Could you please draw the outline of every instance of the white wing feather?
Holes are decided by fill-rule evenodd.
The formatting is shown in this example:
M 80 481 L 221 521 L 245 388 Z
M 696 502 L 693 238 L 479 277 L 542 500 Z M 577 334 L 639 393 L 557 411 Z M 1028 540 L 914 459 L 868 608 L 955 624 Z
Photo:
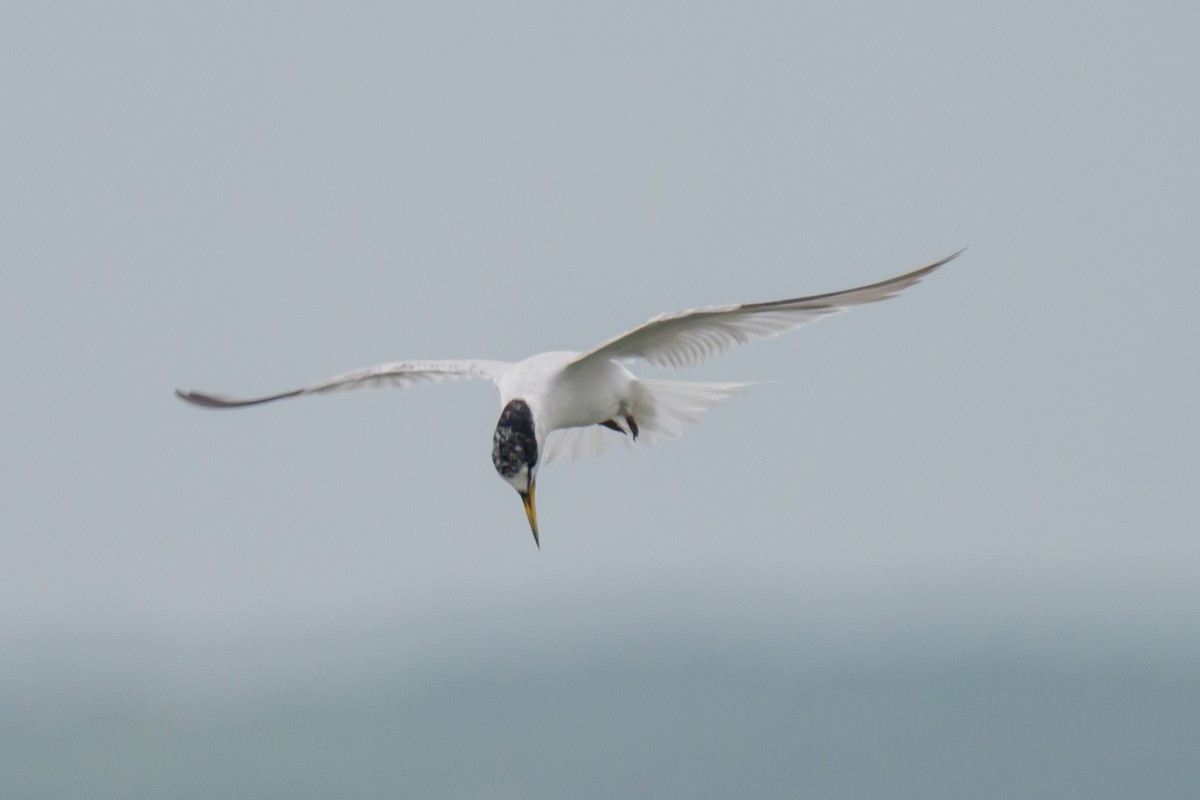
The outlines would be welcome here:
M 930 273 L 959 255 L 960 252 L 912 272 L 881 282 L 840 292 L 768 302 L 707 307 L 659 315 L 639 327 L 606 341 L 574 360 L 573 365 L 594 358 L 619 360 L 641 358 L 659 367 L 680 368 L 695 366 L 735 345 L 758 339 L 772 338 L 828 315 L 838 313 L 851 306 L 884 300 L 915 284 Z
M 387 363 L 342 374 L 313 385 L 276 394 L 246 399 L 237 399 L 197 392 L 176 390 L 176 396 L 195 405 L 213 408 L 243 407 L 308 394 L 322 393 L 363 386 L 407 388 L 413 384 L 451 379 L 482 379 L 494 382 L 512 365 L 507 362 L 483 360 L 427 360 Z

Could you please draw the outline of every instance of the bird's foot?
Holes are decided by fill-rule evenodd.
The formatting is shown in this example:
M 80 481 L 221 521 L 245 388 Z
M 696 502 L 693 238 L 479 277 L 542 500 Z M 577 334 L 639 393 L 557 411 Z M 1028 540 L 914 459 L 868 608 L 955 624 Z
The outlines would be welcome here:
M 631 416 L 624 416 L 624 426 L 614 419 L 609 419 L 599 423 L 602 426 L 623 434 L 631 436 L 636 441 L 639 434 L 639 429 L 635 419 Z

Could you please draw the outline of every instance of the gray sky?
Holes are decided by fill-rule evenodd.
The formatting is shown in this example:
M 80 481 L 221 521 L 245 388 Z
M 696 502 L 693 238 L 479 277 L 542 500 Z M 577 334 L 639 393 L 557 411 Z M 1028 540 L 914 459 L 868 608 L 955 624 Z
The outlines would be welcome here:
M 569 716 L 609 707 L 602 691 L 554 700 L 578 671 L 623 699 L 680 696 L 702 719 L 665 709 L 653 718 L 667 741 L 724 725 L 739 746 L 716 748 L 722 777 L 759 776 L 759 796 L 786 796 L 802 744 L 790 713 L 763 723 L 778 751 L 753 745 L 755 702 L 732 694 L 724 670 L 822 691 L 823 680 L 868 667 L 883 698 L 904 674 L 941 675 L 963 663 L 1014 664 L 1012 675 L 1050 675 L 1020 698 L 1035 709 L 1106 665 L 1127 664 L 1097 696 L 1134 695 L 1151 741 L 1196 743 L 1155 713 L 1145 675 L 1193 675 L 1200 666 L 1196 487 L 1200 485 L 1196 225 L 1200 209 L 1194 3 L 795 4 L 745 3 L 167 5 L 9 4 L 1 30 L 0 355 L 7 382 L 0 460 L 0 705 L 39 720 L 54 706 L 64 724 L 39 739 L 10 721 L 27 771 L 4 767 L 10 790 L 70 797 L 80 785 L 116 796 L 207 796 L 192 774 L 225 776 L 220 791 L 299 797 L 289 768 L 275 781 L 247 767 L 263 739 L 227 754 L 189 739 L 240 727 L 241 714 L 326 707 L 366 741 L 355 776 L 387 788 L 388 747 L 433 720 L 458 719 L 482 765 L 467 777 L 432 751 L 420 764 L 427 796 L 559 796 L 588 769 L 558 766 L 561 783 L 529 779 L 534 737 L 615 758 L 594 768 L 612 781 L 690 762 L 651 745 L 626 752 L 632 717 L 572 738 Z M 582 349 L 664 310 L 845 289 L 918 267 L 967 245 L 964 256 L 900 298 L 736 351 L 678 378 L 767 382 L 708 415 L 679 442 L 545 468 L 538 483 L 543 551 L 534 550 L 519 503 L 488 462 L 497 401 L 490 385 L 466 383 L 310 398 L 227 414 L 196 411 L 170 396 L 175 386 L 236 394 L 282 390 L 375 362 L 408 358 L 518 358 L 546 349 Z M 153 721 L 178 756 L 143 781 L 100 776 L 87 710 L 99 705 Z M 1103 773 L 1107 741 L 1062 762 L 1043 784 L 973 783 L 970 770 L 995 744 L 954 759 L 961 790 L 1013 797 Z M 1168 788 L 1200 778 L 1166 747 L 1132 763 Z M 880 700 L 861 715 L 964 742 L 954 720 L 929 729 Z M 936 797 L 916 776 L 907 784 L 878 757 L 855 777 Z M 138 730 L 104 764 L 140 763 L 156 738 Z M 1115 705 L 1106 717 L 1054 716 L 1071 733 L 1129 722 Z M 1200 685 L 1184 676 L 1160 708 L 1200 707 Z M 373 729 L 366 710 L 390 704 L 415 727 Z M 330 753 L 315 711 L 304 746 Z M 321 763 L 272 741 L 281 764 Z M 899 735 L 870 751 L 907 762 Z M 525 714 L 481 710 L 514 696 Z M 852 786 L 832 772 L 821 788 L 844 795 Z M 843 707 L 831 701 L 825 723 L 844 724 Z M 823 764 L 850 756 L 823 741 Z M 1145 785 L 1099 782 L 1130 797 Z M 1032 735 L 1015 721 L 1006 743 Z

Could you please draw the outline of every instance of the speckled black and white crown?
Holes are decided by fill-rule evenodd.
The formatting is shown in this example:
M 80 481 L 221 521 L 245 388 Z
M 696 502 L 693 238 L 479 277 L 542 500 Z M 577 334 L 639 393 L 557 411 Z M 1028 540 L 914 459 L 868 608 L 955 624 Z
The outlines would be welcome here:
M 532 413 L 527 403 L 521 399 L 514 399 L 505 406 L 498 422 L 493 439 L 492 461 L 497 472 L 506 479 L 518 478 L 523 471 L 531 473 L 538 460 L 538 447 L 535 433 Z

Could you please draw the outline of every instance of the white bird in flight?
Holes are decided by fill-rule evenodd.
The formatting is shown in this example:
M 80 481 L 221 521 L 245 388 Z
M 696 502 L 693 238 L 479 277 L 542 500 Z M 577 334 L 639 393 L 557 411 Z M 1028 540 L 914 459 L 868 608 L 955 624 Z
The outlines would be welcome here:
M 519 493 L 536 543 L 540 550 L 534 490 L 540 466 L 563 454 L 573 459 L 588 452 L 602 452 L 618 434 L 652 445 L 657 438 L 678 438 L 685 426 L 747 384 L 685 382 L 636 378 L 624 365 L 639 358 L 659 367 L 676 369 L 695 366 L 739 343 L 777 336 L 852 306 L 886 300 L 958 256 L 963 251 L 895 278 L 844 291 L 776 301 L 705 307 L 660 315 L 585 352 L 547 351 L 514 363 L 492 360 L 431 360 L 392 362 L 346 373 L 313 385 L 263 397 L 239 399 L 176 389 L 176 396 L 192 404 L 208 408 L 244 407 L 292 397 L 366 385 L 406 388 L 415 383 L 455 379 L 486 379 L 500 391 L 501 414 L 493 436 L 492 459 L 497 473 Z

